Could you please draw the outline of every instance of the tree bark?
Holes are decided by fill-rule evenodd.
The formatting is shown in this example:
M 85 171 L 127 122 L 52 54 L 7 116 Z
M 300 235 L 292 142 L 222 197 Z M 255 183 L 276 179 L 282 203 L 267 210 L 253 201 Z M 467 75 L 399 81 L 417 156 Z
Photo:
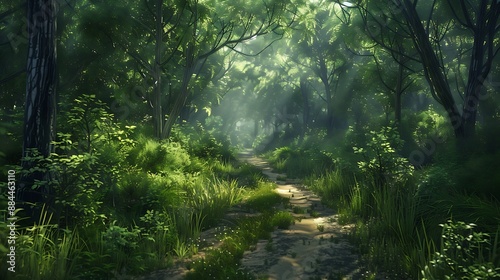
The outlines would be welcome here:
M 23 156 L 31 156 L 37 152 L 45 158 L 49 157 L 52 150 L 51 142 L 55 139 L 56 87 L 57 76 L 56 67 L 56 0 L 33 0 L 27 2 L 28 37 L 28 46 L 25 111 L 24 116 Z M 29 203 L 43 203 L 45 195 L 49 192 L 48 187 L 41 187 L 37 189 L 32 188 L 36 180 L 42 180 L 49 175 L 44 172 L 30 172 L 21 179 L 19 196 L 22 201 Z M 22 168 L 26 171 L 35 167 L 33 160 L 22 161 Z M 24 208 L 34 220 L 36 211 L 30 213 L 30 209 Z

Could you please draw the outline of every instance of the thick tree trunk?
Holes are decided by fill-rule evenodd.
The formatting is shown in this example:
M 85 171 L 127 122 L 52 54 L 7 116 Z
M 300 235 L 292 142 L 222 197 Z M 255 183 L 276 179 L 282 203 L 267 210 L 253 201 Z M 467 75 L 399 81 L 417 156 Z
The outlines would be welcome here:
M 54 140 L 56 103 L 56 82 L 57 78 L 56 65 L 56 0 L 33 0 L 27 2 L 28 35 L 29 34 L 27 63 L 26 98 L 24 120 L 23 151 L 23 156 L 27 157 L 32 156 L 35 151 L 39 153 L 45 158 L 49 156 L 52 150 L 51 142 Z M 20 200 L 29 203 L 43 203 L 45 196 L 49 191 L 46 187 L 32 188 L 36 180 L 42 180 L 47 179 L 48 174 L 41 172 L 32 172 L 21 179 L 19 195 Z M 34 161 L 22 161 L 23 170 L 28 170 L 34 167 Z M 36 220 L 37 210 L 31 210 L 25 207 L 28 216 Z

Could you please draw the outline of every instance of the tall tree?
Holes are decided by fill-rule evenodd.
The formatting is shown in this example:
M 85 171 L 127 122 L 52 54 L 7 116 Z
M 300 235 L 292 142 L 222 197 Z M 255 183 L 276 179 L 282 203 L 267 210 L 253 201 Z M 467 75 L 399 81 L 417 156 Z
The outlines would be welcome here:
M 51 143 L 54 139 L 56 104 L 56 82 L 57 78 L 56 63 L 56 18 L 57 8 L 55 0 L 35 0 L 27 1 L 28 37 L 28 53 L 26 71 L 26 92 L 24 122 L 23 151 L 23 156 L 30 157 L 35 150 L 45 158 L 50 155 L 52 148 Z M 48 190 L 43 188 L 33 189 L 33 184 L 38 180 L 42 180 L 48 175 L 42 172 L 31 172 L 23 178 L 21 186 L 21 199 L 26 202 L 36 203 L 43 202 L 44 195 Z M 22 164 L 24 171 L 33 168 L 33 161 L 25 160 Z

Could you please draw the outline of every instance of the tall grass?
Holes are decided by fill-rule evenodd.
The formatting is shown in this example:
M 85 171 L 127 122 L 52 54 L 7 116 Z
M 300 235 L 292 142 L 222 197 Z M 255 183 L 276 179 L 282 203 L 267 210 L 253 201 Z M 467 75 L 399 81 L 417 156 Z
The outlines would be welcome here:
M 354 176 L 345 174 L 342 170 L 336 168 L 336 170 L 328 172 L 319 176 L 310 176 L 305 179 L 305 184 L 315 191 L 320 195 L 324 202 L 328 203 L 331 206 L 337 206 L 338 204 L 346 206 L 347 202 L 347 198 L 351 197 L 355 194 L 351 193 L 356 182 Z
M 306 179 L 306 183 L 326 200 L 337 206 L 343 220 L 348 221 L 356 221 L 356 229 L 352 236 L 359 245 L 360 251 L 374 268 L 382 268 L 394 277 L 405 277 L 418 278 L 421 274 L 421 270 L 428 265 L 443 246 L 439 241 L 442 235 L 438 230 L 438 224 L 442 223 L 452 215 L 455 219 L 477 223 L 480 231 L 488 233 L 494 237 L 500 220 L 500 209 L 497 204 L 478 197 L 448 192 L 448 196 L 432 199 L 427 196 L 419 197 L 416 185 L 411 180 L 404 183 L 377 184 L 367 176 L 361 181 L 357 181 L 351 176 L 347 176 L 338 171 L 334 171 L 315 178 Z M 488 247 L 493 253 L 477 263 L 498 265 L 499 261 L 496 255 L 498 244 L 496 240 Z M 428 279 L 445 279 L 443 278 L 429 278 L 434 272 L 430 269 L 426 269 Z
M 264 176 L 263 175 L 261 170 L 251 164 L 245 163 L 242 164 L 233 162 L 225 161 L 214 161 L 211 165 L 209 169 L 210 174 L 214 174 L 215 176 L 224 180 L 231 181 L 236 181 L 240 187 L 256 188 L 259 180 L 262 180 Z
M 273 211 L 272 205 L 283 204 L 287 203 L 287 199 L 280 196 L 275 190 L 275 186 L 272 182 L 259 181 L 257 188 L 248 192 L 245 201 L 245 205 L 249 208 L 256 211 L 263 212 L 268 212 Z
M 198 213 L 203 213 L 204 217 L 203 226 L 206 227 L 215 225 L 218 220 L 222 218 L 227 209 L 239 202 L 242 198 L 242 189 L 238 187 L 237 181 L 228 181 L 215 178 L 209 179 L 201 177 L 196 180 L 191 186 L 186 187 L 185 191 L 186 191 L 188 205 L 194 209 Z
M 52 215 L 49 215 L 47 211 L 43 210 L 38 224 L 22 230 L 16 241 L 18 251 L 18 255 L 16 259 L 16 268 L 15 279 L 28 279 L 39 280 L 50 279 L 58 280 L 71 279 L 77 273 L 75 260 L 84 248 L 76 229 L 72 231 L 68 230 L 59 229 L 57 225 L 51 224 Z

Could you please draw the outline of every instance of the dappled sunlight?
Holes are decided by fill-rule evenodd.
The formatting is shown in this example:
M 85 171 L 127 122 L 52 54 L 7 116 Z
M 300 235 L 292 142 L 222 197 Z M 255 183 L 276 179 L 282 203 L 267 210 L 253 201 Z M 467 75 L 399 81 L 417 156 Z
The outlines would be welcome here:
M 0 1 L 0 168 L 2 172 L 0 206 L 0 279 L 64 280 L 69 279 L 207 280 L 318 279 L 500 279 L 500 172 L 500 94 L 499 1 L 335 0 L 291 0 L 97 1 Z

